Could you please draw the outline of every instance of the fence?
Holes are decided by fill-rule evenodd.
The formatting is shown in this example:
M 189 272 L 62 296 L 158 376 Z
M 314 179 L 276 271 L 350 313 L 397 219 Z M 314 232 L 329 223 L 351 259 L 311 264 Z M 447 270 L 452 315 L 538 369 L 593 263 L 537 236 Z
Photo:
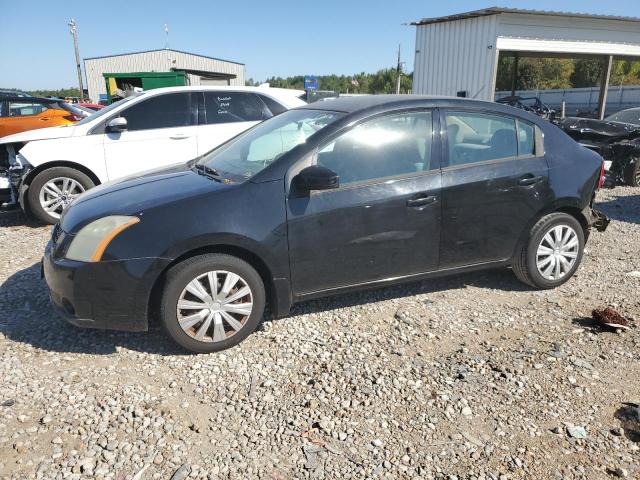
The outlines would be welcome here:
M 545 104 L 554 109 L 559 113 L 561 110 L 562 101 L 565 100 L 566 106 L 566 115 L 569 116 L 578 113 L 593 112 L 597 111 L 600 87 L 588 87 L 586 88 L 558 89 L 540 90 L 520 90 L 516 91 L 516 95 L 524 97 L 539 97 Z M 609 115 L 625 109 L 640 106 L 640 86 L 610 86 L 607 93 L 606 115 Z M 495 100 L 511 95 L 511 91 L 496 91 L 495 96 Z

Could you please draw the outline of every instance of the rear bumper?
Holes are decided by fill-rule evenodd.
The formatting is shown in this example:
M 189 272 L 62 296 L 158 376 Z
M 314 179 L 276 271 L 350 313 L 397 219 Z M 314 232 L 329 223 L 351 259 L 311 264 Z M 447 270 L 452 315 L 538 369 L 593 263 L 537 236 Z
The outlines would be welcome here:
M 42 274 L 49 288 L 51 302 L 59 313 L 69 322 L 80 327 L 133 331 L 146 331 L 148 327 L 148 307 L 152 288 L 155 281 L 168 262 L 154 258 L 135 259 L 131 260 L 88 263 L 74 261 L 52 257 L 50 245 L 48 245 L 42 263 Z
M 610 222 L 609 218 L 601 212 L 590 207 L 586 207 L 582 212 L 582 213 L 586 220 L 589 227 L 595 229 L 600 232 L 604 232 L 607 228 Z

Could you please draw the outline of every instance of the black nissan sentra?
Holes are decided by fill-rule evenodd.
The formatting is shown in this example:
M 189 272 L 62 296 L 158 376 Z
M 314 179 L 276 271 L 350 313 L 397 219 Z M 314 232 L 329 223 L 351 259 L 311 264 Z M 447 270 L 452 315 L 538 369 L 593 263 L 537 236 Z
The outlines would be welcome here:
M 212 352 L 235 346 L 256 328 L 267 305 L 275 316 L 287 315 L 293 303 L 342 292 L 480 269 L 510 266 L 519 280 L 535 288 L 555 288 L 568 280 L 578 268 L 591 226 L 603 230 L 609 221 L 590 208 L 603 177 L 603 159 L 575 142 L 557 127 L 527 112 L 498 104 L 461 99 L 408 96 L 369 96 L 326 101 L 285 112 L 260 124 L 205 155 L 187 163 L 111 183 L 85 192 L 65 211 L 47 247 L 42 266 L 53 303 L 77 326 L 136 331 L 146 331 L 150 319 L 158 317 L 170 338 L 193 352 Z

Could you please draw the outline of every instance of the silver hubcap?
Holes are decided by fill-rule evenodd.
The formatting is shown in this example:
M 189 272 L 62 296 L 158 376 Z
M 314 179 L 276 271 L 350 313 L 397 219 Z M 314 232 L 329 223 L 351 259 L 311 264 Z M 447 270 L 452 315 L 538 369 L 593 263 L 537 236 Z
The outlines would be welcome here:
M 579 240 L 576 232 L 572 227 L 565 225 L 558 225 L 549 230 L 542 239 L 537 249 L 536 256 L 537 269 L 542 276 L 548 280 L 557 280 L 565 276 L 572 268 L 576 262 L 579 251 Z
M 59 177 L 51 180 L 42 187 L 39 194 L 39 201 L 42 208 L 50 215 L 55 218 L 59 218 L 62 212 L 71 202 L 77 196 L 85 191 L 85 188 L 77 181 L 73 179 L 65 177 Z
M 177 315 L 178 323 L 186 334 L 199 341 L 208 342 L 219 342 L 232 336 L 242 329 L 251 314 L 253 306 L 252 292 L 246 281 L 237 274 L 222 270 L 206 272 L 197 277 L 187 284 L 179 297 L 177 305 Z

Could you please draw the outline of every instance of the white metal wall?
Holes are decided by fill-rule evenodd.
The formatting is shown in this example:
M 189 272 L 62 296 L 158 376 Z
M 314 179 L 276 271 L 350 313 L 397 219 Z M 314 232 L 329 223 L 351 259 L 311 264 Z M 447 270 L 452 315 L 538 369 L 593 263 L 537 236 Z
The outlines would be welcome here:
M 416 26 L 416 46 L 413 90 L 415 94 L 452 95 L 465 89 L 470 97 L 493 101 L 493 95 L 499 50 L 542 52 L 568 54 L 578 54 L 640 56 L 640 23 L 631 21 L 528 14 L 503 13 L 481 17 Z
M 413 93 L 418 94 L 455 96 L 458 91 L 467 91 L 467 96 L 490 101 L 493 97 L 496 62 L 496 47 L 497 15 L 424 25 L 416 26 L 416 47 L 413 86 Z
M 236 78 L 231 80 L 231 85 L 244 85 L 245 79 L 245 68 L 243 64 L 235 63 L 172 50 L 157 50 L 153 51 L 89 59 L 84 60 L 84 64 L 89 96 L 91 100 L 97 102 L 100 94 L 106 94 L 106 88 L 103 73 L 148 72 L 152 71 L 165 72 L 174 69 L 186 69 L 231 74 L 236 75 Z M 191 81 L 196 80 L 190 76 Z

